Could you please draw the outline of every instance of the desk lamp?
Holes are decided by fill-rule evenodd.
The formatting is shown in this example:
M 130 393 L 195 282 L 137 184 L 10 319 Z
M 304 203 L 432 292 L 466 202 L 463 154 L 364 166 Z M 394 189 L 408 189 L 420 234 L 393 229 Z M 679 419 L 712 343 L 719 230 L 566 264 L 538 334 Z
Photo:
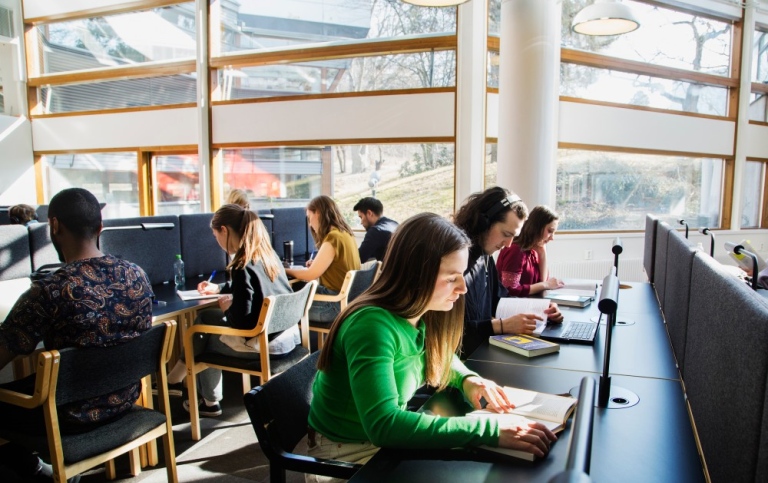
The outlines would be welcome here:
M 685 238 L 688 239 L 689 235 L 689 226 L 685 220 L 683 219 L 678 219 L 677 221 L 680 225 L 684 225 L 685 227 Z
M 724 246 L 726 251 L 730 251 L 737 255 L 743 255 L 750 256 L 752 260 L 753 264 L 753 269 L 751 279 L 751 285 L 754 291 L 758 291 L 758 286 L 757 282 L 758 280 L 758 260 L 757 255 L 745 249 L 743 245 L 741 245 L 731 242 L 725 242 Z
M 705 227 L 701 227 L 698 231 L 703 235 L 709 235 L 711 240 L 710 247 L 710 256 L 714 258 L 715 238 L 715 234 L 709 228 Z

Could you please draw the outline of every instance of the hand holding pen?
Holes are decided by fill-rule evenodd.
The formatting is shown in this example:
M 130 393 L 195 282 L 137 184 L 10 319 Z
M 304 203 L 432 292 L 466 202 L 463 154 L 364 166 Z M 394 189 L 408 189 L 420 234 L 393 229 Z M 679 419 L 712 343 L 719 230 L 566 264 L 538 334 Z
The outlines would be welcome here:
M 316 252 L 315 251 L 311 252 L 311 253 L 309 258 L 305 264 L 305 265 L 307 268 L 311 266 L 313 262 L 313 258 L 314 258 Z
M 212 283 L 212 281 L 218 271 L 214 270 L 207 281 L 204 281 L 197 285 L 197 289 L 200 294 L 205 295 L 216 294 L 220 292 L 220 288 L 218 284 Z

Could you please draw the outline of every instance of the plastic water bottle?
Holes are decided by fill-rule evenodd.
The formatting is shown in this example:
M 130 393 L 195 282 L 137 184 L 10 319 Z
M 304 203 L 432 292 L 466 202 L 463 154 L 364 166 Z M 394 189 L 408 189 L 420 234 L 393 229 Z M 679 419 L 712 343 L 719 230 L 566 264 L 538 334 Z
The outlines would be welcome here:
M 183 289 L 185 285 L 185 280 L 184 263 L 181 254 L 177 254 L 174 263 L 174 281 L 177 289 Z

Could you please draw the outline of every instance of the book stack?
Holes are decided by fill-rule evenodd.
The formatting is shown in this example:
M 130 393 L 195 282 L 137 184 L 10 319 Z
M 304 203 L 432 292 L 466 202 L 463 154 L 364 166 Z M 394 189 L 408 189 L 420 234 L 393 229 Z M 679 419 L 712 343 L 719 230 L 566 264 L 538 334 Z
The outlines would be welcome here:
M 559 351 L 560 347 L 559 344 L 534 337 L 525 335 L 496 335 L 489 338 L 489 344 L 529 357 L 533 357 Z

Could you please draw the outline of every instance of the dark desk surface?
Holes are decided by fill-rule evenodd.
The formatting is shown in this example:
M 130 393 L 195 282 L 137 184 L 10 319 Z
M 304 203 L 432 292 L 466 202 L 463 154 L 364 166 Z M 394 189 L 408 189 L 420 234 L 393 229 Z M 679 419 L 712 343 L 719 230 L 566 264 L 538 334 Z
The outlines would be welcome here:
M 639 403 L 633 407 L 618 409 L 596 409 L 591 466 L 591 475 L 594 481 L 607 482 L 617 481 L 628 482 L 700 482 L 705 480 L 684 400 L 682 389 L 678 381 L 622 376 L 612 376 L 613 384 L 632 391 L 640 397 Z M 549 455 L 542 460 L 531 463 L 515 459 L 490 458 L 465 450 L 431 451 L 406 451 L 383 449 L 352 478 L 351 482 L 475 482 L 545 482 L 564 468 L 570 432 L 570 421 L 565 431 L 560 434 Z M 480 374 L 502 384 L 552 393 L 563 393 L 579 385 L 581 378 L 590 373 L 537 367 L 506 365 L 489 362 L 469 361 L 466 365 Z
M 153 318 L 160 318 L 190 310 L 203 306 L 215 304 L 216 299 L 207 299 L 191 300 L 185 301 L 178 297 L 175 287 L 172 283 L 167 283 L 163 284 L 157 284 L 152 286 L 156 300 L 167 302 L 165 306 L 153 305 Z M 193 279 L 187 279 L 184 289 L 189 290 L 195 289 L 199 283 L 208 279 L 204 277 L 200 277 Z M 214 283 L 222 283 L 226 281 L 226 276 L 222 273 L 218 273 L 214 278 Z

